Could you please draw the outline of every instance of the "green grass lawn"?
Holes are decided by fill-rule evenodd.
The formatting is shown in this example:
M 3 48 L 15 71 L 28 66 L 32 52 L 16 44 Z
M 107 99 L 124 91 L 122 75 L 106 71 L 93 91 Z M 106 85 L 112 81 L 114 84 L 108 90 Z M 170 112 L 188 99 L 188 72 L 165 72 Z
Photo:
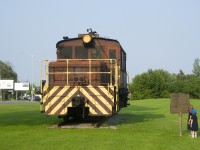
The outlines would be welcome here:
M 39 112 L 39 103 L 26 103 L 4 104 L 0 104 L 0 150 L 13 150 L 17 149 L 22 150 L 54 150 L 71 149 L 75 150 L 79 149 L 100 150 L 153 150 L 199 150 L 200 135 L 198 138 L 194 139 L 189 138 L 189 133 L 186 129 L 187 118 L 187 114 L 183 114 L 183 136 L 179 136 L 179 116 L 175 114 L 170 114 L 170 99 L 158 99 L 154 100 L 150 100 L 132 101 L 130 106 L 121 110 L 119 115 L 123 116 L 117 126 L 117 130 L 111 129 L 49 129 L 48 127 L 62 121 L 54 117 L 47 117 Z M 200 112 L 200 100 L 191 100 L 191 102 Z

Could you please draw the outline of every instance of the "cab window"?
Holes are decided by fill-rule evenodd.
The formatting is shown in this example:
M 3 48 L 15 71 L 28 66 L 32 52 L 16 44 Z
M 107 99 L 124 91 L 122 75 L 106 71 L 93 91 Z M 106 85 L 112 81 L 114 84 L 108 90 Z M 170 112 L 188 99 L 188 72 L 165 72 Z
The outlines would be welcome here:
M 75 59 L 88 59 L 88 49 L 82 46 L 76 46 L 75 49 Z
M 94 59 L 102 59 L 103 53 L 103 48 L 99 46 L 98 46 L 93 49 L 91 49 L 91 58 Z
M 110 49 L 109 52 L 109 58 L 112 59 L 116 59 L 116 50 L 114 49 Z
M 63 47 L 59 49 L 58 48 L 58 52 L 57 55 L 58 59 L 71 59 L 72 57 L 72 46 L 66 46 L 68 47 Z

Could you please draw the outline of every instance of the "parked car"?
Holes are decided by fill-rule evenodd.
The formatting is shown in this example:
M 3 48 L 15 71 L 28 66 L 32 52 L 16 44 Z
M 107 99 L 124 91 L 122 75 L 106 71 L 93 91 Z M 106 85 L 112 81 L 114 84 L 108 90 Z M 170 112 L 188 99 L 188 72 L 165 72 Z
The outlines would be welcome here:
M 34 95 L 33 100 L 36 101 L 40 101 L 41 99 L 41 95 L 37 94 L 38 95 Z
M 24 95 L 23 100 L 31 100 L 31 97 L 29 96 L 25 96 Z

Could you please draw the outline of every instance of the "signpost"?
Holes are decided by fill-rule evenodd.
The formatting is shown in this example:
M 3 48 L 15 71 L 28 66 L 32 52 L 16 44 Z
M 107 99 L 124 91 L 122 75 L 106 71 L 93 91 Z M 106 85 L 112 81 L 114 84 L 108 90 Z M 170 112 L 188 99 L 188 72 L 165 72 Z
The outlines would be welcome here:
M 182 136 L 182 114 L 184 113 L 188 113 L 188 107 L 190 103 L 189 102 L 189 94 L 183 93 L 171 93 L 170 98 L 170 110 L 171 114 L 179 114 L 179 127 L 180 131 L 179 129 L 180 136 Z
M 2 101 L 3 100 L 2 91 L 3 90 L 12 90 L 13 88 L 13 86 L 14 80 L 0 80 L 0 100 Z
M 29 89 L 29 82 L 18 83 L 14 83 L 14 80 L 0 80 L 0 100 L 2 101 L 2 92 L 1 90 L 10 90 L 8 91 L 12 92 L 12 96 L 14 94 L 13 92 L 13 88 L 16 92 L 16 100 L 17 98 L 17 91 L 28 91 Z
M 14 90 L 16 91 L 20 90 L 18 91 L 28 91 L 29 89 L 29 82 L 25 82 L 21 83 L 15 83 L 14 86 Z
M 13 86 L 14 80 L 0 80 L 0 89 L 13 89 Z
M 17 92 L 20 91 L 28 91 L 29 89 L 29 82 L 24 82 L 20 83 L 15 83 L 14 85 L 14 89 L 16 92 L 16 101 L 17 99 L 17 94 L 18 96 Z

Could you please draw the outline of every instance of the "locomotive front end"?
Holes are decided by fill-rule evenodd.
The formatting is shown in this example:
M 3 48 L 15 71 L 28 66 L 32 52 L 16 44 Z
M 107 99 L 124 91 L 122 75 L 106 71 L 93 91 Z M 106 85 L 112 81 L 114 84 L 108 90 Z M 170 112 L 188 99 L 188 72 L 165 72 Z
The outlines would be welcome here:
M 118 112 L 120 108 L 125 106 L 127 101 L 127 97 L 120 101 L 119 91 L 122 91 L 123 85 L 126 90 L 126 83 L 121 82 L 125 76 L 122 72 L 124 68 L 119 65 L 123 64 L 116 60 L 121 55 L 121 48 L 117 41 L 100 38 L 95 33 L 89 34 L 79 35 L 79 38 L 69 39 L 65 39 L 57 43 L 57 60 L 46 60 L 42 62 L 41 67 L 41 92 L 42 94 L 41 105 L 46 115 L 56 115 L 66 120 L 70 117 L 77 118 L 84 118 L 88 116 L 111 116 L 114 112 Z

